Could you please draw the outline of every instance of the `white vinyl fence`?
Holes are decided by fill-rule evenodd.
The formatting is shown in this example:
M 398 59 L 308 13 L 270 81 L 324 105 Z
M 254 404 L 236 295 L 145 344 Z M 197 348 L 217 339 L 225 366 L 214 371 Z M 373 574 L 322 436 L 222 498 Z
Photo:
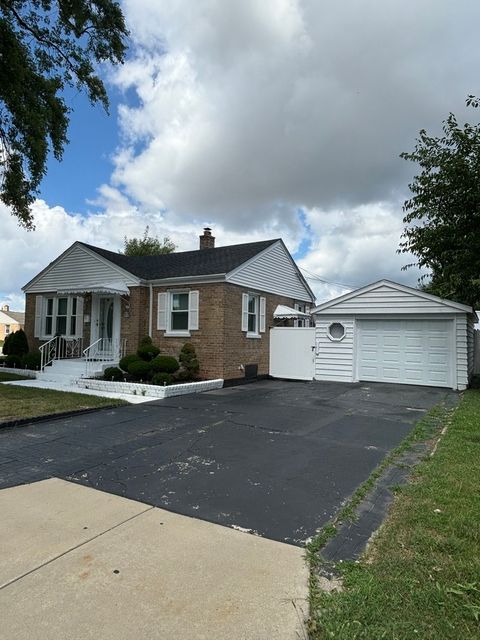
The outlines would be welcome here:
M 312 380 L 314 376 L 315 350 L 315 327 L 306 328 L 277 327 L 270 330 L 270 373 L 271 377 L 302 380 Z

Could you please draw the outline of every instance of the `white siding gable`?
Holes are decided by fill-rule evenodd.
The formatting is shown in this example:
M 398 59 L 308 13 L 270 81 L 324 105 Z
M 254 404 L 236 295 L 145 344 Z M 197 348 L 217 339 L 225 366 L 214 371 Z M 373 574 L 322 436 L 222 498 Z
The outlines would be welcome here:
M 94 253 L 81 245 L 75 244 L 35 278 L 24 287 L 24 291 L 28 293 L 35 292 L 53 292 L 70 287 L 80 287 L 120 280 L 128 286 L 139 285 L 139 279 Z
M 394 315 L 405 314 L 440 314 L 465 313 L 463 305 L 459 305 L 430 296 L 426 296 L 420 292 L 403 287 L 399 288 L 389 283 L 383 283 L 372 288 L 367 287 L 365 291 L 359 290 L 358 294 L 348 294 L 339 298 L 337 302 L 325 303 L 325 310 L 321 306 L 313 312 L 319 315 L 336 313 L 357 315 L 368 314 L 390 314 Z
M 282 243 L 278 242 L 228 274 L 225 281 L 247 288 L 276 294 L 302 301 L 312 302 L 314 298 L 299 273 L 293 261 Z

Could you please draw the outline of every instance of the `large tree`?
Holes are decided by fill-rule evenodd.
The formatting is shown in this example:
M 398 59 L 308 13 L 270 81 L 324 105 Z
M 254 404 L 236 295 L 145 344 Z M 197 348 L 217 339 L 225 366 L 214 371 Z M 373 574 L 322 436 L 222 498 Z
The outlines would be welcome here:
M 137 256 L 160 255 L 172 253 L 176 250 L 176 246 L 170 238 L 166 236 L 161 240 L 157 237 L 153 237 L 149 236 L 149 228 L 147 225 L 142 238 L 129 238 L 125 237 L 124 242 L 124 250 L 122 253 L 129 256 Z
M 34 228 L 31 207 L 46 169 L 49 151 L 60 161 L 66 143 L 70 109 L 65 100 L 65 89 L 69 87 L 85 90 L 92 104 L 100 102 L 108 112 L 108 99 L 105 87 L 98 73 L 97 65 L 103 62 L 120 63 L 124 60 L 128 33 L 119 4 L 113 0 L 0 0 L 0 198 L 18 218 L 20 224 L 29 229 Z
M 409 186 L 413 196 L 404 203 L 405 226 L 399 251 L 413 254 L 418 261 L 403 268 L 418 266 L 429 269 L 431 276 L 430 281 L 424 283 L 424 289 L 437 295 L 474 306 L 480 305 L 480 125 L 465 124 L 460 127 L 455 116 L 451 113 L 443 124 L 443 137 L 429 136 L 425 130 L 420 131 L 414 150 L 400 154 L 402 158 L 417 163 L 421 170 Z

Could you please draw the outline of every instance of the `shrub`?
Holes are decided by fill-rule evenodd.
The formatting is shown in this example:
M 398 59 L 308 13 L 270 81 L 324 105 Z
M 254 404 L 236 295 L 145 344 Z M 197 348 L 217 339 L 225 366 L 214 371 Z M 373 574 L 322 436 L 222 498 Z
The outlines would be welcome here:
M 103 376 L 105 380 L 111 380 L 118 381 L 123 380 L 125 374 L 120 368 L 116 367 L 107 367 L 104 371 Z
M 151 368 L 150 363 L 142 360 L 138 360 L 131 363 L 127 371 L 136 379 L 140 379 L 144 380 L 150 378 L 152 372 Z
M 32 352 L 23 356 L 22 361 L 22 366 L 27 369 L 36 370 L 40 369 L 41 365 L 41 354 L 38 352 Z
M 119 366 L 124 372 L 128 372 L 130 364 L 134 363 L 132 362 L 137 362 L 141 360 L 136 354 L 129 354 L 131 355 L 127 355 L 120 359 Z
M 193 380 L 197 377 L 200 367 L 196 354 L 195 348 L 192 343 L 185 343 L 182 348 L 179 357 L 182 368 L 177 377 L 182 380 Z
M 149 362 L 154 358 L 160 353 L 160 349 L 156 346 L 152 344 L 143 344 L 145 345 L 140 345 L 137 351 L 137 355 L 143 360 Z
M 141 347 L 147 345 L 151 345 L 153 342 L 151 337 L 147 335 L 143 336 L 139 343 L 139 347 Z
M 173 376 L 168 373 L 163 372 L 159 372 L 154 375 L 152 380 L 153 384 L 161 386 L 170 385 L 173 381 Z
M 25 332 L 21 329 L 8 335 L 4 342 L 3 351 L 5 355 L 13 355 L 21 357 L 28 353 L 29 350 L 28 343 Z
M 9 354 L 5 359 L 5 364 L 7 367 L 11 367 L 20 368 L 22 363 L 21 359 L 18 355 Z
M 171 374 L 176 372 L 180 367 L 179 363 L 175 357 L 164 355 L 157 355 L 151 362 L 150 364 L 154 372 L 162 372 Z

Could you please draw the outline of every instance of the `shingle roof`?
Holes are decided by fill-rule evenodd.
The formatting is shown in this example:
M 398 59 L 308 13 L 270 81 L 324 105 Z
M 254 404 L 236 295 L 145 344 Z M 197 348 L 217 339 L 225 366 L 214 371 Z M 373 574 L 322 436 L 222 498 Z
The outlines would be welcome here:
M 278 241 L 278 239 L 206 249 L 174 253 L 157 256 L 127 256 L 84 243 L 80 243 L 94 252 L 127 271 L 142 279 L 149 280 L 177 277 L 199 276 L 228 273 Z

